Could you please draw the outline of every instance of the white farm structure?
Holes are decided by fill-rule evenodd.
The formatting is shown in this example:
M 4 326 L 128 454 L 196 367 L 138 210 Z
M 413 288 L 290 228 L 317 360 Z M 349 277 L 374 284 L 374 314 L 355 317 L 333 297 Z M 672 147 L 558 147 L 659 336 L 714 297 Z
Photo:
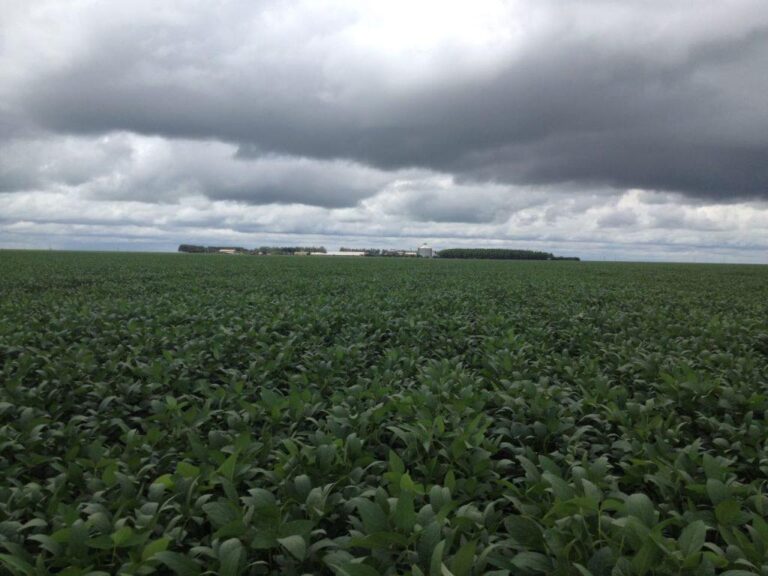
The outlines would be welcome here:
M 435 256 L 435 252 L 433 248 L 424 243 L 418 248 L 417 252 L 417 256 L 425 258 L 431 258 Z
M 317 256 L 365 256 L 365 252 L 361 251 L 329 251 L 322 253 L 320 252 L 312 253 L 312 255 Z

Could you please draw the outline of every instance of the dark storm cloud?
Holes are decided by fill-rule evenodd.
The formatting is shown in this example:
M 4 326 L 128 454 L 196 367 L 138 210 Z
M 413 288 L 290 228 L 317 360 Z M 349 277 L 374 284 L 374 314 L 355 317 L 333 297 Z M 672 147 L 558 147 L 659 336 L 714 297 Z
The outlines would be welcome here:
M 724 35 L 691 17 L 689 26 L 703 29 L 684 48 L 674 47 L 675 32 L 660 35 L 656 44 L 632 43 L 626 36 L 642 34 L 645 12 L 662 12 L 668 8 L 662 3 L 634 3 L 638 28 L 603 34 L 589 32 L 556 35 L 560 27 L 532 40 L 489 72 L 417 83 L 404 89 L 392 89 L 378 79 L 375 59 L 349 72 L 328 71 L 344 44 L 330 43 L 317 52 L 295 45 L 303 29 L 287 28 L 284 44 L 252 38 L 235 25 L 232 43 L 220 29 L 210 40 L 205 18 L 196 18 L 181 25 L 144 21 L 89 34 L 90 42 L 65 65 L 34 75 L 13 94 L 12 104 L 44 129 L 66 134 L 100 134 L 118 130 L 175 138 L 216 139 L 238 144 L 241 159 L 272 153 L 318 159 L 345 159 L 387 170 L 417 167 L 453 174 L 461 181 L 656 189 L 716 200 L 768 198 L 768 106 L 761 100 L 768 91 L 768 79 L 760 71 L 768 69 L 768 29 L 758 14 L 731 25 L 732 31 Z M 295 176 L 256 186 L 236 182 L 206 190 L 213 198 L 246 199 L 252 194 L 265 200 L 301 201 L 304 183 Z M 346 205 L 350 194 L 334 195 L 335 185 L 320 183 L 313 198 L 328 197 L 321 205 Z M 345 20 L 329 18 L 314 31 L 319 43 Z M 228 26 L 238 14 L 245 20 L 253 14 L 244 5 L 230 11 L 216 26 Z M 447 213 L 434 218 L 452 220 L 457 216 Z M 289 24 L 277 22 L 273 35 Z M 494 217 L 475 212 L 476 217 L 485 221 Z M 240 42 L 251 48 L 243 57 Z M 371 191 L 351 194 L 356 199 Z
M 169 206 L 191 196 L 263 207 L 305 205 L 333 209 L 360 208 L 369 228 L 381 221 L 473 227 L 512 225 L 564 226 L 575 217 L 584 218 L 572 234 L 591 224 L 611 230 L 649 224 L 655 230 L 707 229 L 707 219 L 627 211 L 587 213 L 629 189 L 645 189 L 649 204 L 662 197 L 687 205 L 768 198 L 768 75 L 768 14 L 756 0 L 698 6 L 650 0 L 607 3 L 598 0 L 573 3 L 542 1 L 479 2 L 451 21 L 444 18 L 456 5 L 391 3 L 395 24 L 377 29 L 387 15 L 373 3 L 261 2 L 225 1 L 213 7 L 204 2 L 155 4 L 138 1 L 127 7 L 95 4 L 73 10 L 43 0 L 34 10 L 21 2 L 6 13 L 0 31 L 8 40 L 0 46 L 0 193 L 53 192 L 77 197 L 84 202 L 133 201 Z M 501 16 L 492 12 L 478 29 L 474 18 L 488 7 L 513 7 Z M 277 217 L 254 227 L 268 231 L 281 224 Z M 298 218 L 294 228 L 309 230 L 314 223 Z M 31 219 L 39 204 L 23 211 Z M 332 218 L 353 217 L 342 209 Z

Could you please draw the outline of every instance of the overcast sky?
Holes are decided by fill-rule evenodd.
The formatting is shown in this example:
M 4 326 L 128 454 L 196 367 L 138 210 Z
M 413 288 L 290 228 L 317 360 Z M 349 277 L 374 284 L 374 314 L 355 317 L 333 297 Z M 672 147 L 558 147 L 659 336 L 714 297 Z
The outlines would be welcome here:
M 179 243 L 257 245 L 272 244 L 411 248 L 425 240 L 437 247 L 494 246 L 539 249 L 597 259 L 768 262 L 768 12 L 764 0 L 486 0 L 278 1 L 72 1 L 0 0 L 0 247 L 148 250 L 174 250 Z

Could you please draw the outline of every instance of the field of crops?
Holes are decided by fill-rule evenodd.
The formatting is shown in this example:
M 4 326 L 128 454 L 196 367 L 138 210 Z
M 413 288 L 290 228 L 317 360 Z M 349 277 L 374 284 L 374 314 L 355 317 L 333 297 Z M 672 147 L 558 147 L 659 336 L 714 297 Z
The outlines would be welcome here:
M 456 575 L 768 575 L 768 267 L 542 262 L 408 260 L 404 259 L 0 252 L 0 574 L 217 574 Z

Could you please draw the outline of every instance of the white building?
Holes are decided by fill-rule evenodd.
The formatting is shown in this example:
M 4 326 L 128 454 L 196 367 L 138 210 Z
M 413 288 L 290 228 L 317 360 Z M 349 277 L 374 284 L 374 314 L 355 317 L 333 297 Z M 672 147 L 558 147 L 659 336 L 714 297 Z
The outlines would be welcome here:
M 365 256 L 365 252 L 361 251 L 328 251 L 324 253 L 319 252 L 310 254 L 316 256 Z
M 430 258 L 434 257 L 435 253 L 433 249 L 425 243 L 418 248 L 417 252 L 417 256 L 420 257 Z

